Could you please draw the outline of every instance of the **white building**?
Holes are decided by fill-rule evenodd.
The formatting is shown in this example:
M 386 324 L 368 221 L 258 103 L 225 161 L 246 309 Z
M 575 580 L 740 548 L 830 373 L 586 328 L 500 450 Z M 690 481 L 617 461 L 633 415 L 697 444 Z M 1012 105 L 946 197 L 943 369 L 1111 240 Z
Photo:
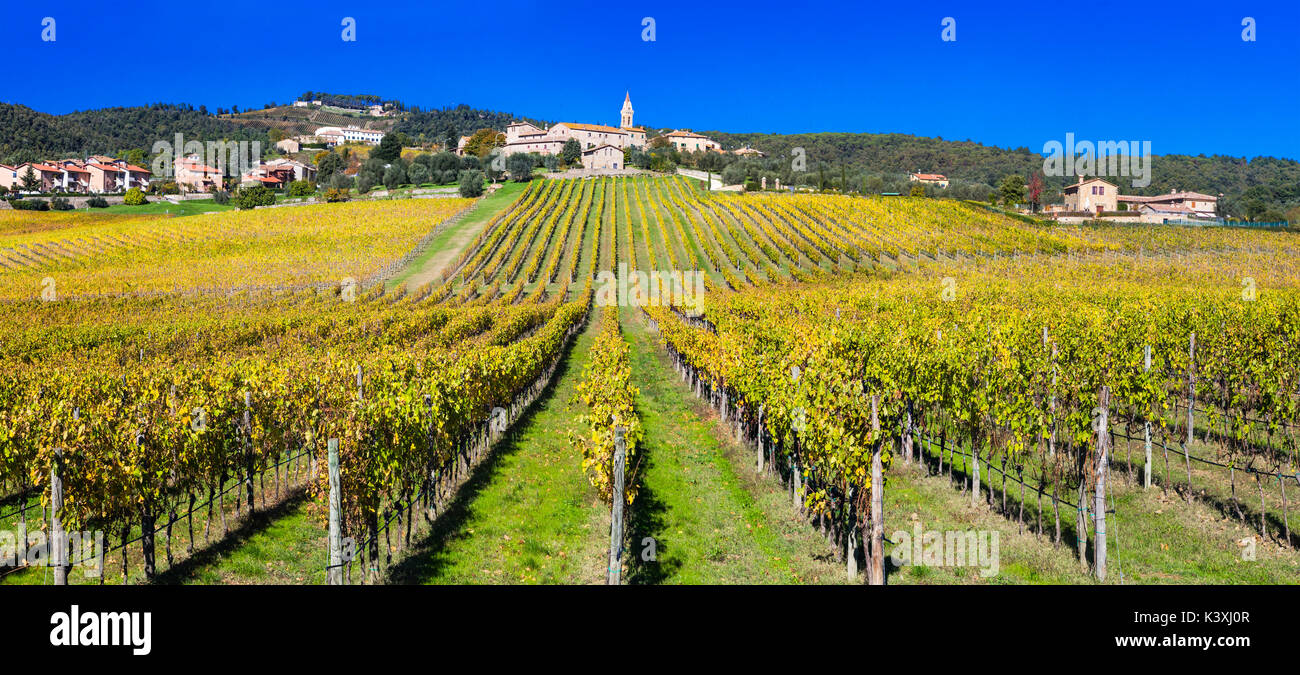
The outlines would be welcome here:
M 342 127 L 323 127 L 316 130 L 315 135 L 331 147 L 344 143 L 361 143 L 371 145 L 378 145 L 386 134 L 382 131 L 359 128 L 354 126 Z
M 664 136 L 678 152 L 721 151 L 721 144 L 705 136 L 686 130 L 677 130 L 664 135 Z

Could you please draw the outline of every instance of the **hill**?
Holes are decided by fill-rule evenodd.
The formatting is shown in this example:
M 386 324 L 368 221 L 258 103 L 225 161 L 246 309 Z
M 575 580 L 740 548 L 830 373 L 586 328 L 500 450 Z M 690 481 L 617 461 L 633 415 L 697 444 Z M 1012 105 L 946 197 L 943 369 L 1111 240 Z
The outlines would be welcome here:
M 310 107 L 276 106 L 260 110 L 252 110 L 226 116 L 221 118 L 250 129 L 266 132 L 273 128 L 281 129 L 288 136 L 311 135 L 320 127 L 331 126 L 343 127 L 354 126 L 362 128 L 389 131 L 394 126 L 395 117 L 375 117 L 356 112 L 346 112 L 341 108 L 321 107 Z
M 135 148 L 149 153 L 154 143 L 161 140 L 172 141 L 176 133 L 182 133 L 187 140 L 227 139 L 269 142 L 265 131 L 211 115 L 202 107 L 195 109 L 192 105 L 160 103 L 137 107 L 116 107 L 54 115 L 43 113 L 21 105 L 0 104 L 0 162 L 15 163 L 65 155 L 113 154 L 118 157 Z

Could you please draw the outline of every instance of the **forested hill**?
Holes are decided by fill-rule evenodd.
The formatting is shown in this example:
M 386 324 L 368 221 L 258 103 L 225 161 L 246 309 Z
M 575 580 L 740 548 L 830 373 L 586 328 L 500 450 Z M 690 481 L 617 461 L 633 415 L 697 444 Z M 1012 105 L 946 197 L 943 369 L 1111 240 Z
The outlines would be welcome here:
M 768 154 L 766 162 L 791 161 L 793 148 L 803 147 L 810 173 L 823 169 L 830 177 L 838 177 L 842 170 L 850 176 L 904 174 L 914 171 L 940 173 L 960 182 L 997 186 L 1006 175 L 1017 174 L 1026 177 L 1043 168 L 1043 155 L 1026 148 L 1006 149 L 968 141 L 956 141 L 900 134 L 836 133 L 783 134 L 700 132 L 716 139 L 728 148 L 753 147 Z M 1214 195 L 1224 194 L 1226 204 L 1264 218 L 1266 210 L 1279 217 L 1300 206 L 1300 161 L 1267 157 L 1245 158 L 1222 156 L 1155 155 L 1151 161 L 1152 184 L 1145 188 L 1133 188 L 1127 179 L 1115 179 L 1124 193 L 1152 195 L 1177 190 L 1192 190 Z M 1047 184 L 1056 190 L 1074 180 L 1063 178 L 1048 178 Z
M 119 156 L 138 148 L 149 154 L 155 142 L 162 140 L 172 142 L 176 133 L 182 133 L 186 140 L 261 140 L 266 148 L 270 144 L 265 127 L 210 114 L 206 109 L 185 104 L 153 104 L 148 106 L 107 108 L 55 115 L 40 112 L 21 105 L 0 103 L 0 162 L 9 164 L 67 155 L 105 154 Z M 470 135 L 482 128 L 504 129 L 506 125 L 518 119 L 541 125 L 546 121 L 517 117 L 509 113 L 478 109 L 463 104 L 439 109 L 408 108 L 397 116 L 393 130 L 405 133 L 414 141 L 443 142 L 449 138 L 453 145 L 460 136 Z
M 479 129 L 488 128 L 503 131 L 507 125 L 515 121 L 524 121 L 540 126 L 551 124 L 547 121 L 515 116 L 510 113 L 478 109 L 463 104 L 428 110 L 413 107 L 409 108 L 410 112 L 402 116 L 393 129 L 403 133 L 414 139 L 424 138 L 430 142 L 444 143 L 447 138 L 454 145 L 460 136 L 469 136 Z
M 0 104 L 0 161 L 7 163 L 45 159 L 67 155 L 80 156 L 103 154 L 118 156 L 135 149 L 150 153 L 155 142 L 162 140 L 174 142 L 175 133 L 181 133 L 186 140 L 258 140 L 269 144 L 265 131 L 247 127 L 209 114 L 186 104 L 153 104 L 148 106 L 107 108 L 55 115 L 39 112 L 22 105 Z

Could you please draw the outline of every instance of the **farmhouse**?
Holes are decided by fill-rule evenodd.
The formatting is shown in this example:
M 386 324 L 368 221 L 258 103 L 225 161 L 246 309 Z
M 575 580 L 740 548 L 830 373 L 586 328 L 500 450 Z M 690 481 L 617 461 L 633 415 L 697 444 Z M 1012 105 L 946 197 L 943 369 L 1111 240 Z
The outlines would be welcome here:
M 711 151 L 721 151 L 721 144 L 705 136 L 686 130 L 676 130 L 664 135 L 664 136 L 673 147 L 680 152 Z
M 1118 187 L 1114 184 L 1099 178 L 1083 180 L 1081 176 L 1080 181 L 1063 189 L 1066 211 L 1077 212 L 1086 211 L 1099 213 L 1105 211 L 1117 211 Z
M 909 174 L 909 182 L 918 182 L 925 184 L 935 185 L 940 188 L 947 188 L 949 184 L 949 180 L 945 175 L 930 173 L 918 173 L 914 172 Z
M 584 151 L 582 155 L 583 168 L 589 170 L 617 170 L 622 168 L 623 158 L 623 150 L 609 144 L 603 144 Z
M 1118 196 L 1118 202 L 1129 204 L 1130 209 L 1134 209 L 1142 213 L 1153 213 L 1168 214 L 1174 217 L 1204 219 L 1212 219 L 1217 217 L 1217 197 L 1195 192 L 1171 190 L 1170 194 L 1151 196 L 1125 195 Z

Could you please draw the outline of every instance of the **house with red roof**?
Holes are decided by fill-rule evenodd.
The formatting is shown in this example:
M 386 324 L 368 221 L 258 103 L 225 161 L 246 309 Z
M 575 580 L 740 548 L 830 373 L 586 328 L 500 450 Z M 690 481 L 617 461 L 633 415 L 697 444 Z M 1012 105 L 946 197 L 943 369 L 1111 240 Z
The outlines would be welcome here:
M 219 169 L 204 164 L 199 156 L 192 154 L 182 158 L 173 165 L 176 185 L 193 192 L 208 192 L 221 189 L 223 185 L 222 174 Z
M 909 181 L 935 185 L 940 188 L 947 188 L 949 184 L 949 180 L 944 174 L 930 173 L 922 173 L 914 172 L 909 174 Z

